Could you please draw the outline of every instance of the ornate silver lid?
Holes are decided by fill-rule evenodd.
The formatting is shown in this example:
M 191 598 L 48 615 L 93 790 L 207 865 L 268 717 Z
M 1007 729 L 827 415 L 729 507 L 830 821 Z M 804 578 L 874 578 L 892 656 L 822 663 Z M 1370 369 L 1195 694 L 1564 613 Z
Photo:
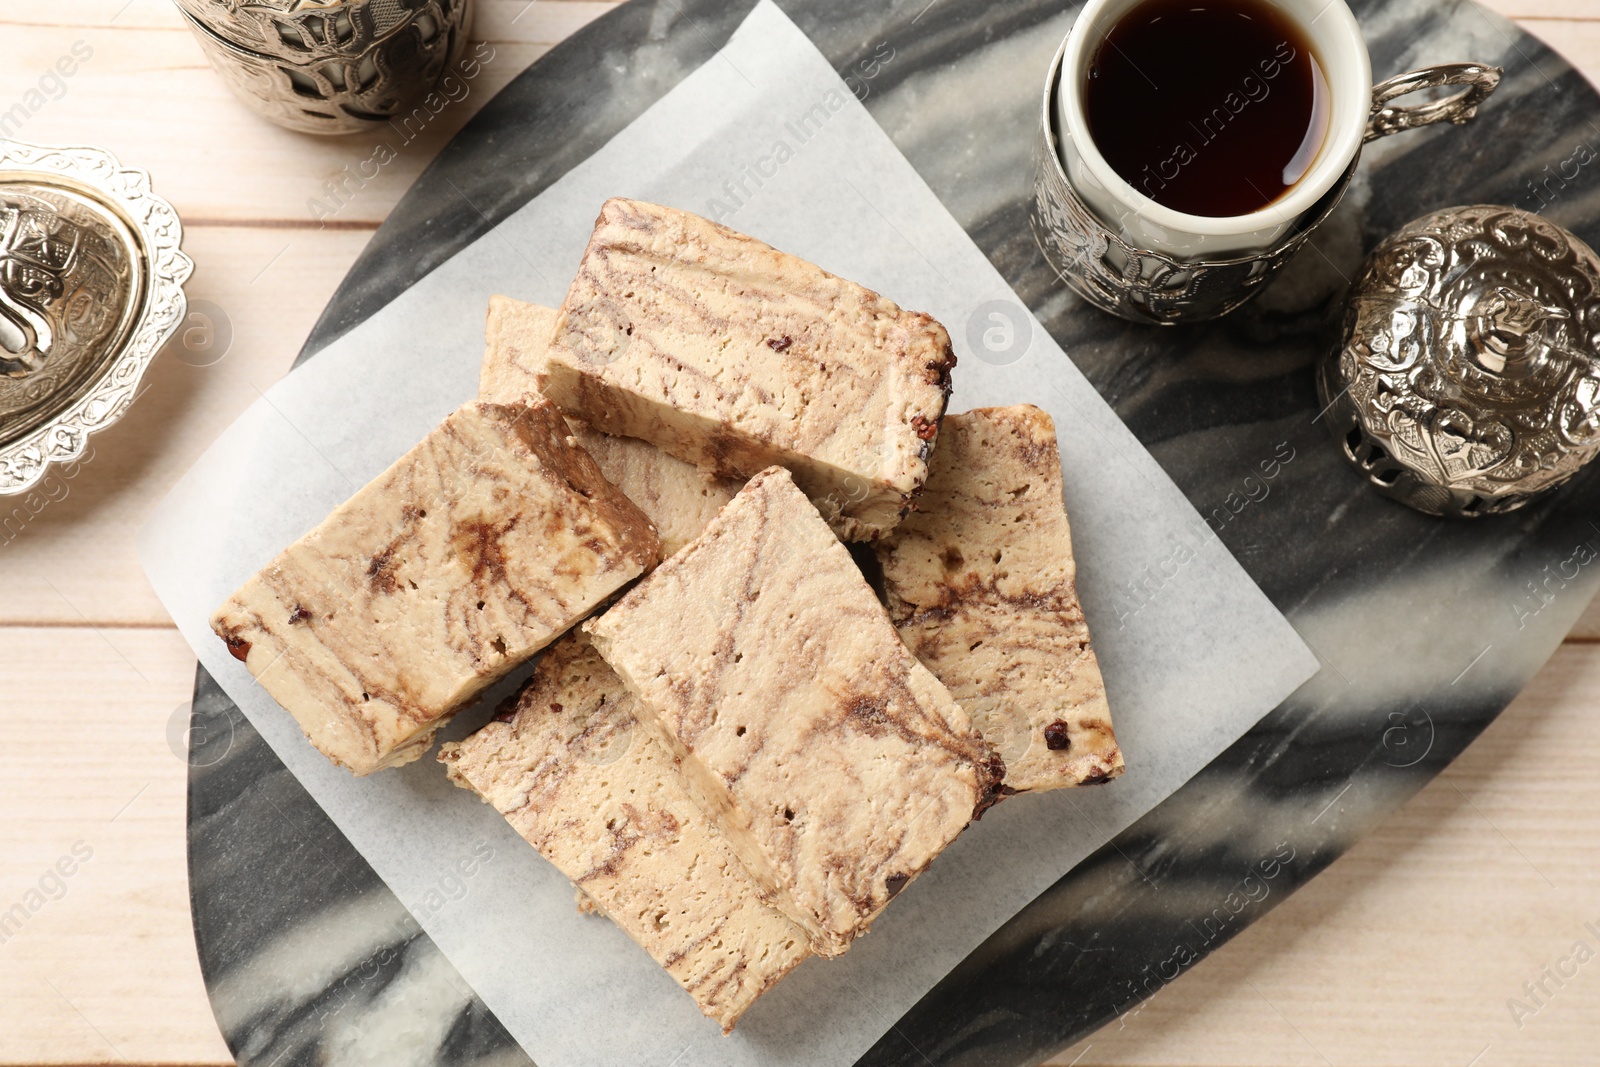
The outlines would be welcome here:
M 180 251 L 181 227 L 171 204 L 151 194 L 147 173 L 121 167 L 113 156 L 97 148 L 49 148 L 0 139 L 0 495 L 26 492 L 53 462 L 72 462 L 83 455 L 88 434 L 113 423 L 126 409 L 147 366 L 182 321 L 187 308 L 182 286 L 192 271 L 192 261 Z
M 389 120 L 407 117 L 461 56 L 471 26 L 472 0 L 175 0 L 213 66 L 245 102 L 271 120 L 292 129 L 320 134 L 342 134 L 372 129 Z
M 1328 424 L 1345 454 L 1379 491 L 1429 514 L 1463 517 L 1508 512 L 1568 479 L 1600 450 L 1600 257 L 1566 230 L 1536 215 L 1508 207 L 1480 205 L 1445 209 L 1415 220 L 1377 246 L 1363 267 L 1346 308 L 1342 344 L 1320 363 L 1318 382 Z

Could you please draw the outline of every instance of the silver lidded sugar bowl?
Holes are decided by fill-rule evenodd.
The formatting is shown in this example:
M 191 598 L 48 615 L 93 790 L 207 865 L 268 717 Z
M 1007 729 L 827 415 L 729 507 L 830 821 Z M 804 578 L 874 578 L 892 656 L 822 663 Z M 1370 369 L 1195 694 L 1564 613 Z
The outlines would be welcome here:
M 214 69 L 244 102 L 273 122 L 303 132 L 331 134 L 359 133 L 401 116 L 418 104 L 461 56 L 471 27 L 472 0 L 175 0 Z
M 1318 381 L 1326 422 L 1342 452 L 1380 492 L 1428 514 L 1467 518 L 1511 511 L 1570 478 L 1600 450 L 1600 258 L 1575 235 L 1536 215 L 1509 207 L 1480 205 L 1444 209 L 1415 220 L 1377 246 L 1365 263 L 1347 304 L 1341 343 L 1319 364 Z

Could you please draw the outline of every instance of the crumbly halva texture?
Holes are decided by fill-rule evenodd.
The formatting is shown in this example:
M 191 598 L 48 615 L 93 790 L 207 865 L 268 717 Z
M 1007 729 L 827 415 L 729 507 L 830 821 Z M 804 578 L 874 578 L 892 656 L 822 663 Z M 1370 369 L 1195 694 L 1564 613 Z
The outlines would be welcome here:
M 907 312 L 875 292 L 694 214 L 635 201 L 613 198 L 604 205 L 579 270 L 562 306 L 539 385 L 544 394 L 604 432 L 646 439 L 674 455 L 727 477 L 750 477 L 770 465 L 784 465 L 842 538 L 875 540 L 901 520 L 924 481 L 947 398 L 954 359 L 946 329 L 926 314 Z
M 580 914 L 592 914 L 602 918 L 606 918 L 603 910 L 592 897 L 585 893 L 582 889 L 574 886 L 574 899 L 576 907 Z
M 297 719 L 315 748 L 358 775 L 412 761 L 426 750 L 436 729 L 488 685 L 543 648 L 659 557 L 658 537 L 646 516 L 604 477 L 589 456 L 571 440 L 560 412 L 543 400 L 529 407 L 469 403 L 450 415 L 425 439 L 244 584 L 214 614 L 211 626 L 274 699 Z
M 804 929 L 815 953 L 840 955 L 893 897 L 921 872 L 993 799 L 1004 768 L 947 691 L 907 650 L 846 550 L 784 469 L 774 467 L 756 475 L 696 540 L 584 627 L 600 652 L 640 699 L 639 715 L 672 749 L 697 800 L 717 818 L 740 857 L 776 905 Z
M 499 403 L 524 403 L 541 396 L 537 384 L 537 375 L 543 369 L 558 313 L 555 309 L 499 295 L 492 295 L 489 300 L 485 320 L 485 352 L 480 368 L 479 401 Z
M 1125 765 L 1114 735 L 1102 679 L 1075 587 L 1075 570 L 1054 425 L 1048 414 L 1030 404 L 947 415 L 918 510 L 875 547 L 891 617 L 906 644 L 948 689 L 1005 761 L 1007 791 L 1042 790 L 1104 781 L 1121 774 Z
M 551 647 L 522 691 L 494 720 L 464 741 L 443 746 L 438 757 L 455 783 L 476 792 L 577 886 L 580 911 L 600 910 L 646 950 L 698 1003 L 704 1013 L 728 1031 L 756 999 L 810 954 L 803 931 L 760 898 L 759 890 L 714 823 L 683 788 L 672 755 L 636 723 L 634 697 L 581 634 L 571 633 Z
M 570 431 L 595 460 L 605 476 L 640 507 L 658 528 L 663 556 L 671 556 L 694 538 L 739 489 L 743 481 L 719 477 L 641 440 L 599 433 L 577 416 L 567 416 Z M 558 311 L 502 296 L 490 298 L 486 327 L 487 348 L 480 374 L 480 400 L 502 403 L 522 402 L 539 396 L 536 376 L 544 366 Z

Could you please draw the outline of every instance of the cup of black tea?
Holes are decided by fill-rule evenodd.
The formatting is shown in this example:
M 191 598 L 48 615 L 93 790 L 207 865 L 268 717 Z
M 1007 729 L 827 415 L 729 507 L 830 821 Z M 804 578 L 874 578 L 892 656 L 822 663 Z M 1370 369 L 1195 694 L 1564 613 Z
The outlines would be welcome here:
M 1056 101 L 1062 153 L 1075 189 L 1102 218 L 1116 221 L 1133 243 L 1165 252 L 1211 256 L 1268 248 L 1337 182 L 1361 146 L 1371 102 L 1372 78 L 1367 48 L 1356 18 L 1340 0 L 1089 0 L 1068 40 Z
M 1041 120 L 1033 227 L 1045 254 L 1065 280 L 1094 303 L 1130 318 L 1170 323 L 1217 317 L 1242 303 L 1284 263 L 1335 204 L 1352 173 L 1364 142 L 1400 130 L 1442 121 L 1465 122 L 1499 81 L 1498 67 L 1456 63 L 1412 72 L 1373 87 L 1369 55 L 1360 27 L 1344 0 L 1087 0 L 1049 71 Z M 1466 86 L 1452 96 L 1409 107 L 1388 105 L 1398 95 L 1446 85 Z

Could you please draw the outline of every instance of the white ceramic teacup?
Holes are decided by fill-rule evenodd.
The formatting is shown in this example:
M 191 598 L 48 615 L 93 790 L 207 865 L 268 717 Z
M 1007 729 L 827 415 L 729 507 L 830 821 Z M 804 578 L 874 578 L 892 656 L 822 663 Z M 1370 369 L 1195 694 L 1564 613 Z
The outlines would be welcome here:
M 1360 27 L 1344 0 L 1269 0 L 1301 30 L 1322 70 L 1330 96 L 1328 125 L 1319 150 L 1302 178 L 1275 201 L 1252 213 L 1227 217 L 1194 216 L 1160 204 L 1118 175 L 1095 145 L 1089 133 L 1083 96 L 1087 68 L 1113 24 L 1145 0 L 1087 0 L 1066 40 L 1055 101 L 1060 154 L 1075 192 L 1105 223 L 1119 229 L 1128 244 L 1177 258 L 1221 259 L 1266 250 L 1279 243 L 1302 217 L 1338 183 L 1357 155 L 1367 133 L 1373 93 L 1369 55 Z

